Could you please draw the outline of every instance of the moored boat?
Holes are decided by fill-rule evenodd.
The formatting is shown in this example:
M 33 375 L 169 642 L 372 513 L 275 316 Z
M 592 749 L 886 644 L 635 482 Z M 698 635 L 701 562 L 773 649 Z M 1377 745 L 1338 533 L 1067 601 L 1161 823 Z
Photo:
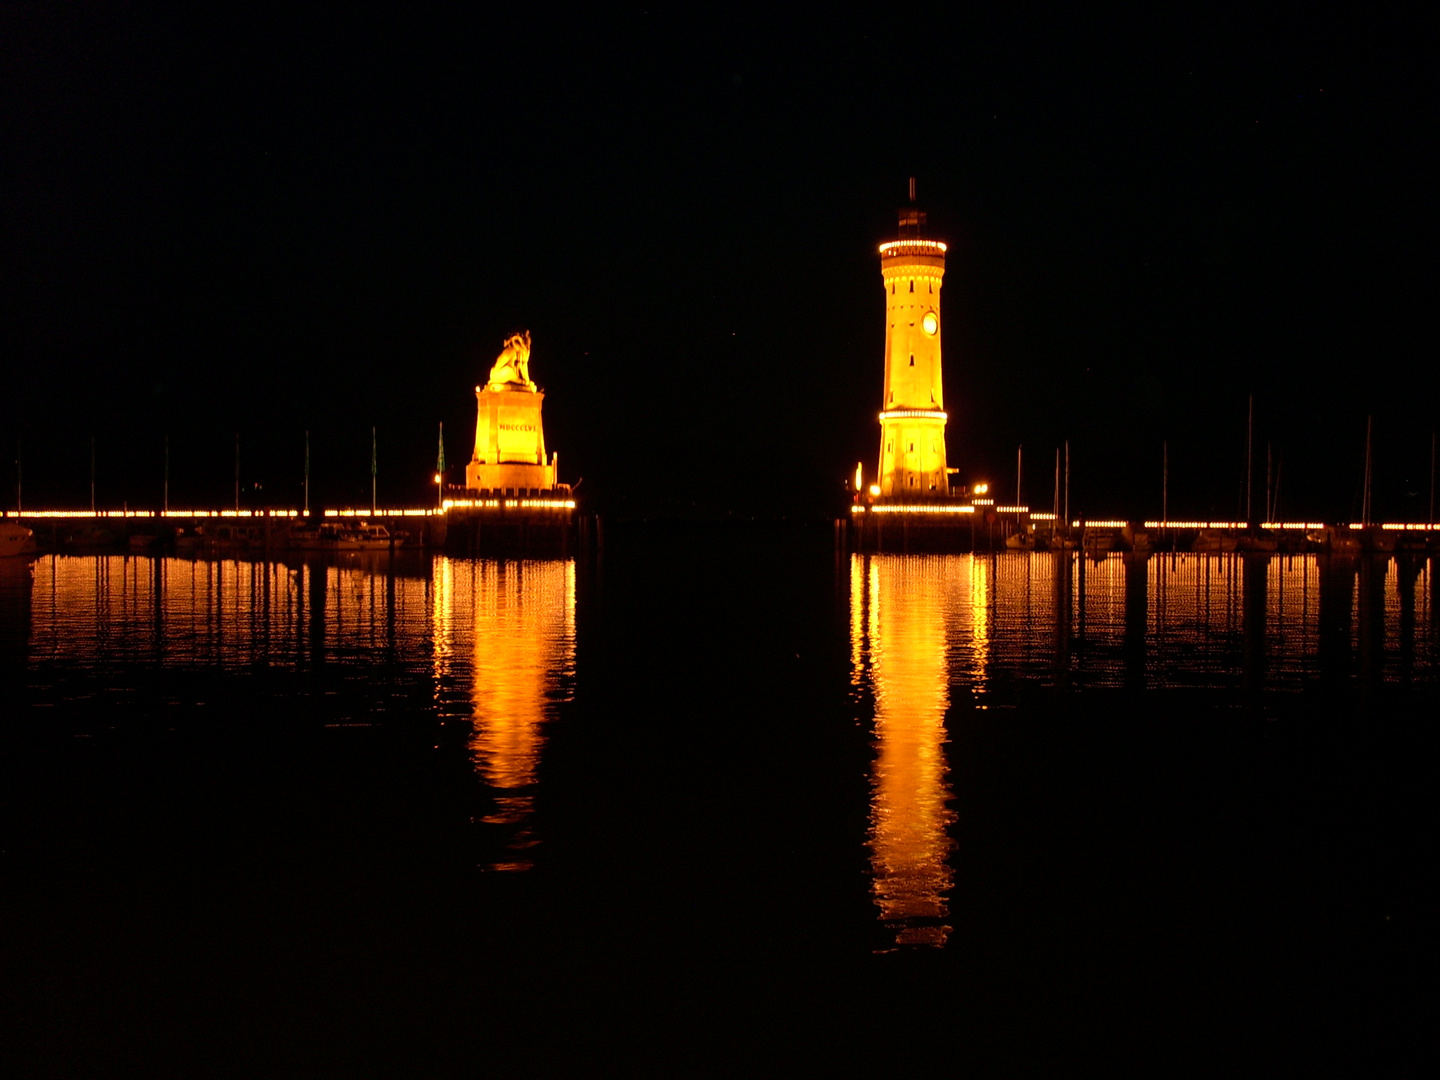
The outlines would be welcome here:
M 336 550 L 343 551 L 365 551 L 388 550 L 396 540 L 384 525 L 373 525 L 363 521 L 355 524 L 342 526 L 337 539 Z
M 14 522 L 7 521 L 0 524 L 0 557 L 13 557 L 29 555 L 37 551 L 33 531 Z
M 1026 531 L 1019 531 L 1006 536 L 1005 546 L 1008 550 L 1017 551 L 1033 551 L 1036 547 L 1036 538 L 1034 533 Z
M 338 539 L 339 525 L 330 521 L 319 523 L 295 523 L 277 545 L 283 549 L 307 551 L 318 550 L 333 550 Z
M 1279 550 L 1279 540 L 1275 535 L 1267 530 L 1252 530 L 1243 531 L 1236 539 L 1236 550 L 1243 553 L 1273 553 Z
M 1361 538 L 1345 525 L 1330 525 L 1306 533 L 1306 542 L 1322 553 L 1339 554 L 1358 554 L 1362 549 Z
M 1147 552 L 1153 550 L 1154 546 L 1152 534 L 1147 530 L 1137 527 L 1133 524 L 1128 524 L 1121 529 L 1120 543 L 1131 552 Z
M 283 543 L 286 549 L 304 551 L 346 552 L 387 550 L 401 539 L 398 535 L 392 535 L 385 526 L 366 522 L 342 522 L 327 521 L 314 524 L 297 524 L 291 528 Z
M 1238 550 L 1239 538 L 1237 534 L 1231 531 L 1222 529 L 1200 529 L 1192 549 L 1197 553 L 1230 553 Z

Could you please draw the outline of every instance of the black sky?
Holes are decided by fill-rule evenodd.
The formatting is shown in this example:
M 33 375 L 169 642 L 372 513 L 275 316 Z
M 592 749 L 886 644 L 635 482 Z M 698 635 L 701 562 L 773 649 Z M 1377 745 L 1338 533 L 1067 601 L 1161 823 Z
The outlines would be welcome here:
M 172 448 L 172 503 L 228 500 L 238 431 L 247 499 L 297 504 L 308 428 L 318 495 L 331 501 L 368 499 L 370 428 L 379 430 L 381 500 L 425 499 L 441 420 L 452 466 L 469 458 L 475 385 L 512 329 L 528 327 L 561 473 L 610 512 L 824 510 L 858 459 L 874 465 L 883 332 L 877 244 L 889 238 L 911 174 L 937 237 L 950 242 L 944 313 L 950 457 L 968 477 L 1013 486 L 1016 445 L 1025 444 L 1028 501 L 1048 505 L 1054 447 L 1071 440 L 1077 508 L 1092 515 L 1159 512 L 1161 441 L 1170 441 L 1172 512 L 1232 515 L 1243 487 L 1246 396 L 1255 393 L 1258 476 L 1267 443 L 1282 462 L 1283 509 L 1336 518 L 1357 513 L 1366 415 L 1375 415 L 1379 514 L 1424 515 L 1438 387 L 1431 335 L 1436 282 L 1434 29 L 1361 14 L 1124 19 L 925 7 L 844 19 L 772 12 L 745 17 L 662 6 L 643 14 L 456 19 L 388 11 L 192 11 L 106 4 L 5 6 L 0 226 L 4 458 L 21 446 L 27 504 L 88 502 L 90 438 L 96 441 L 101 502 L 158 503 L 166 435 Z

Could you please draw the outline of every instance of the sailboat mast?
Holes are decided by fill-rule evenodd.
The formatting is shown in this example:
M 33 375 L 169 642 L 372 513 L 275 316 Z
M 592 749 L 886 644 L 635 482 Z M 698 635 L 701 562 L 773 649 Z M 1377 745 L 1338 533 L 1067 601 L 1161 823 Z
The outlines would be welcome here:
M 1054 488 L 1054 497 L 1052 511 L 1052 538 L 1055 534 L 1059 523 L 1060 505 L 1060 487 L 1061 451 L 1057 447 L 1055 459 Z
M 1367 416 L 1367 425 L 1363 490 L 1362 501 L 1362 526 L 1368 529 L 1370 522 L 1371 511 L 1372 443 L 1373 416 Z
M 1168 524 L 1168 440 L 1162 442 L 1162 507 L 1161 524 L 1164 529 Z
M 304 475 L 304 516 L 308 519 L 310 512 L 309 494 L 310 490 L 310 438 L 308 428 L 305 432 Z
M 1253 392 L 1249 397 L 1247 425 L 1247 448 L 1245 494 L 1245 517 L 1247 526 L 1253 522 L 1252 480 L 1253 476 Z
M 1266 521 L 1271 520 L 1271 491 L 1273 462 L 1271 444 L 1267 442 L 1266 475 L 1266 485 L 1264 509 L 1264 517 Z
M 1017 478 L 1016 497 L 1015 504 L 1018 512 L 1018 508 L 1023 505 L 1021 496 L 1022 484 L 1022 465 L 1023 443 L 1017 449 Z
M 446 463 L 444 450 L 443 421 L 439 423 L 437 462 L 436 471 L 437 499 L 437 507 L 443 508 L 444 476 L 446 469 Z M 860 489 L 861 471 L 857 463 L 856 483 L 855 485 L 857 493 Z
M 1070 484 L 1070 456 L 1068 440 L 1065 440 L 1065 477 L 1064 500 L 1064 518 L 1066 530 L 1068 532 L 1070 525 L 1069 490 Z

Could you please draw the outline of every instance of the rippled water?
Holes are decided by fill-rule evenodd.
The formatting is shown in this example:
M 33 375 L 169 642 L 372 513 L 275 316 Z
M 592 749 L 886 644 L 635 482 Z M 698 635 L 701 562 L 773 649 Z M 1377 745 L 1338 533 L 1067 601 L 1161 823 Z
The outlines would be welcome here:
M 1181 851 L 1209 851 L 1178 792 L 1243 783 L 1250 806 L 1271 786 L 1254 775 L 1269 730 L 1297 732 L 1336 701 L 1360 724 L 1372 695 L 1424 695 L 1437 683 L 1437 594 L 1434 561 L 1182 555 L 1081 561 L 1055 554 L 864 556 L 835 551 L 819 536 L 717 538 L 683 534 L 570 560 L 498 561 L 420 557 L 281 562 L 54 556 L 4 566 L 0 582 L 0 670 L 5 674 L 11 779 L 34 767 L 63 789 L 83 772 L 90 797 L 129 806 L 112 768 L 145 769 L 158 786 L 176 785 L 159 830 L 174 830 L 174 815 L 221 819 L 196 770 L 240 791 L 275 786 L 286 809 L 237 834 L 261 836 L 323 818 L 327 848 L 359 844 L 376 859 L 376 833 L 412 819 L 406 874 L 479 873 L 441 889 L 446 902 L 493 910 L 502 879 L 533 880 L 494 949 L 529 949 L 535 934 L 576 964 L 638 948 L 656 956 L 740 944 L 770 954 L 803 947 L 813 956 L 955 953 L 970 967 L 1000 970 L 986 935 L 1019 934 L 1006 920 L 1073 873 L 1077 895 L 1107 893 L 1149 863 L 1137 813 L 1176 824 Z M 39 828 L 15 795 L 6 822 L 11 835 L 82 851 L 71 824 Z M 1062 940 L 1073 914 L 1043 904 L 1043 937 Z M 1319 798 L 1283 762 L 1274 789 Z M 1117 812 L 1117 790 L 1151 805 Z M 1234 871 L 1237 891 L 1265 874 Z M 183 762 L 181 781 L 154 762 Z M 1380 764 L 1364 783 L 1390 783 Z M 280 875 L 262 853 L 257 874 Z

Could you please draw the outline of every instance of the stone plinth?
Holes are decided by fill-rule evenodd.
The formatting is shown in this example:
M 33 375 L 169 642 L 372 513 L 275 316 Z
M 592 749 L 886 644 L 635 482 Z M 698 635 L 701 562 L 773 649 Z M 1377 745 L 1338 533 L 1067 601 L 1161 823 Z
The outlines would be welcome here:
M 477 419 L 475 452 L 466 469 L 466 486 L 471 489 L 550 488 L 555 485 L 555 462 L 547 461 L 541 415 L 544 393 L 532 387 L 490 384 L 477 389 Z

